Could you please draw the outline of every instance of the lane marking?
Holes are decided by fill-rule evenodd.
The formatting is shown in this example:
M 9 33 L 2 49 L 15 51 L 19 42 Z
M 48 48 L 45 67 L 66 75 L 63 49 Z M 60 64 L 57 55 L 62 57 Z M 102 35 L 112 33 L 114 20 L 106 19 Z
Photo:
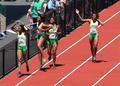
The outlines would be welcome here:
M 120 65 L 120 62 L 118 63 L 111 69 L 104 75 L 97 81 L 91 86 L 95 86 L 107 76 L 116 68 Z
M 68 77 L 77 70 L 90 60 L 92 57 L 91 55 L 89 58 L 79 65 L 74 69 L 62 78 L 53 86 L 56 86 L 66 79 Z M 109 42 L 98 51 L 97 54 L 100 52 L 113 42 L 118 38 L 120 37 L 120 33 L 119 35 L 117 35 L 114 39 Z

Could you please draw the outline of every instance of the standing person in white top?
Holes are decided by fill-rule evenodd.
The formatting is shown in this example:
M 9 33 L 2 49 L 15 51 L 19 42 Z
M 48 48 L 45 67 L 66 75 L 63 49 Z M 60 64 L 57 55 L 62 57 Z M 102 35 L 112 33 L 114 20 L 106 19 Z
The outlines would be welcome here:
M 19 21 L 17 21 L 16 24 L 11 27 L 12 30 L 17 33 L 17 38 L 18 38 L 18 41 L 17 41 L 17 57 L 18 57 L 18 75 L 20 77 L 22 76 L 22 73 L 21 73 L 22 56 L 26 64 L 26 70 L 27 70 L 27 72 L 29 72 L 29 65 L 28 65 L 28 61 L 27 61 L 27 34 L 26 33 L 28 31 L 28 28 Z M 16 29 L 16 25 L 19 25 L 19 26 L 17 27 L 18 29 Z M 20 24 L 20 25 L 19 24 Z
M 99 17 L 99 15 L 94 13 L 95 14 L 93 14 L 91 19 L 84 19 L 80 16 L 79 12 L 80 11 L 76 9 L 76 12 L 79 17 L 81 21 L 85 22 L 89 22 L 90 26 L 89 39 L 90 45 L 91 47 L 92 59 L 93 62 L 96 62 L 96 56 L 98 43 L 99 39 L 99 35 L 98 30 L 97 30 L 99 25 L 103 25 L 103 23 L 98 19 Z

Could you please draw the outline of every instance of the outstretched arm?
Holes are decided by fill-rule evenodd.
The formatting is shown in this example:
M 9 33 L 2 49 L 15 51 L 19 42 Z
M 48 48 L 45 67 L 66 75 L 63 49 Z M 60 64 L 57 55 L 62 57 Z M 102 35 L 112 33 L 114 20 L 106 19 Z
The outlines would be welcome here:
M 84 19 L 80 16 L 79 11 L 80 10 L 76 9 L 76 13 L 80 19 L 81 21 L 86 22 L 90 22 L 90 19 Z
M 99 24 L 103 26 L 105 24 L 103 22 L 98 19 L 99 23 Z
M 22 21 L 18 20 L 17 19 L 17 23 L 19 23 L 25 27 L 23 28 L 27 31 L 31 30 L 30 29 L 29 27 L 25 25 Z

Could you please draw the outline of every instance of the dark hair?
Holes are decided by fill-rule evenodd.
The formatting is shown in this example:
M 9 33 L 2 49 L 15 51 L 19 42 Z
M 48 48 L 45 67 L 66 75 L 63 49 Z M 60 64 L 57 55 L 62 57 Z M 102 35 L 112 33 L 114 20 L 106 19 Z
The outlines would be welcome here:
M 26 31 L 24 27 L 25 26 L 21 24 L 20 26 L 23 33 L 24 32 Z
M 38 17 L 40 17 L 40 22 L 38 20 L 39 23 L 43 22 L 45 22 L 45 17 L 39 14 Z
M 97 19 L 99 19 L 99 14 L 97 13 L 92 13 L 95 14 Z
M 54 24 L 57 24 L 57 21 L 55 17 L 53 17 L 51 17 L 49 21 L 51 20 L 51 18 L 55 19 L 54 20 Z

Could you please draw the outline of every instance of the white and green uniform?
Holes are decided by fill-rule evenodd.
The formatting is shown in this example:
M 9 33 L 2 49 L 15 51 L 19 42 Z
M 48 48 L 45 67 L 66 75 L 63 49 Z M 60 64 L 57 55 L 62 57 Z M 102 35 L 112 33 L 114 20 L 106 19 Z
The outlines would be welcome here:
M 89 38 L 92 39 L 97 39 L 98 37 L 98 29 L 97 31 L 99 24 L 99 22 L 98 21 L 94 22 L 93 21 L 92 19 L 90 22 L 90 29 Z
M 44 38 L 45 40 L 46 36 L 45 32 L 43 32 L 39 29 L 41 29 L 43 24 L 42 22 L 39 26 L 38 24 L 37 22 L 37 28 L 38 26 L 36 38 L 36 39 L 40 40 L 38 39 Z
M 48 40 L 49 38 L 48 43 L 50 45 L 57 44 L 58 42 L 58 38 L 57 33 L 58 29 L 56 25 L 52 25 L 54 26 L 47 32 L 49 33 Z
M 22 50 L 20 51 L 25 52 L 27 51 L 27 47 L 26 40 L 27 40 L 25 34 L 23 33 L 19 34 L 18 35 L 18 50 Z

